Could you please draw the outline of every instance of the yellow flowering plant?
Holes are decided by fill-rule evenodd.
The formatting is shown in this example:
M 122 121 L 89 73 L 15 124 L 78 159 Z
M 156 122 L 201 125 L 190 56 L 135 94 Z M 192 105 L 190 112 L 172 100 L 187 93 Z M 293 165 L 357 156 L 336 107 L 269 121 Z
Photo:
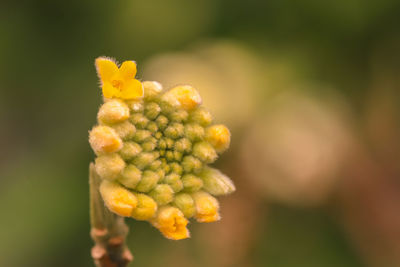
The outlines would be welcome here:
M 98 124 L 89 132 L 89 142 L 96 155 L 95 161 L 90 168 L 92 236 L 96 243 L 92 254 L 98 266 L 110 266 L 107 262 L 117 262 L 123 266 L 132 259 L 124 243 L 127 229 L 123 222 L 123 217 L 127 217 L 147 221 L 156 228 L 167 238 L 174 240 L 184 239 L 191 236 L 187 226 L 192 217 L 198 222 L 213 222 L 220 219 L 218 201 L 215 197 L 232 193 L 236 187 L 229 178 L 218 170 L 208 166 L 216 160 L 220 154 L 228 148 L 230 143 L 230 132 L 223 124 L 213 125 L 213 118 L 209 111 L 202 106 L 202 100 L 198 91 L 191 86 L 185 84 L 165 91 L 159 82 L 149 81 L 141 82 L 135 78 L 137 69 L 135 61 L 125 61 L 119 66 L 111 58 L 101 57 L 95 60 L 97 72 L 101 81 L 104 103 L 100 108 L 97 117 Z M 110 240 L 114 242 L 110 249 Z

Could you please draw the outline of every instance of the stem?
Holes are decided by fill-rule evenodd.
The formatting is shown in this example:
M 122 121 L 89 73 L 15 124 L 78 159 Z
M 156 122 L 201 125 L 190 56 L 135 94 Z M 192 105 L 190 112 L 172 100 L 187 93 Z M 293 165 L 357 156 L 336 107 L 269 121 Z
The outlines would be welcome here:
M 101 180 L 95 170 L 94 165 L 92 162 L 89 167 L 90 204 L 91 236 L 96 245 L 92 248 L 91 255 L 97 267 L 125 267 L 133 260 L 133 256 L 126 245 L 125 240 L 128 233 L 128 228 L 124 221 L 124 218 L 116 215 L 108 210 L 104 205 L 103 201 L 99 192 L 99 187 Z

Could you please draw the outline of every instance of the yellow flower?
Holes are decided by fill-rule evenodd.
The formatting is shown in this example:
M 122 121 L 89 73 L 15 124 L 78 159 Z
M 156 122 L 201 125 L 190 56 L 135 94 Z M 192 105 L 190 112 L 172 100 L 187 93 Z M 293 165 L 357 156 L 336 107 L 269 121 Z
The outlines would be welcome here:
M 142 98 L 144 93 L 143 88 L 141 82 L 134 78 L 137 72 L 136 65 L 135 61 L 124 61 L 119 69 L 115 62 L 108 58 L 102 57 L 98 57 L 95 62 L 97 72 L 102 83 L 102 89 L 104 97 L 107 98 L 135 99 Z
M 188 221 L 183 214 L 178 208 L 170 206 L 164 206 L 158 210 L 156 217 L 152 221 L 153 226 L 160 230 L 160 231 L 165 237 L 170 239 L 177 240 L 184 239 L 190 237 L 189 231 L 186 227 L 188 223 Z

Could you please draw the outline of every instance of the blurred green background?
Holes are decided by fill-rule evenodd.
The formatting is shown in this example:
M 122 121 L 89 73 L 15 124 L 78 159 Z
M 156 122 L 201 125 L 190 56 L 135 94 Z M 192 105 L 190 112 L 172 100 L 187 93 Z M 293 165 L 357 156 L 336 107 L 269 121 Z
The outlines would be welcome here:
M 146 223 L 129 220 L 130 230 L 128 242 L 135 257 L 133 266 L 216 266 L 271 266 L 276 267 L 363 266 L 400 267 L 400 2 L 395 0 L 368 1 L 356 0 L 317 1 L 259 0 L 239 1 L 227 0 L 65 1 L 3 1 L 0 7 L 0 266 L 91 266 L 88 205 L 88 164 L 94 157 L 87 141 L 88 131 L 96 122 L 96 112 L 102 100 L 93 60 L 100 55 L 112 56 L 121 61 L 130 59 L 137 60 L 140 80 L 159 80 L 167 88 L 178 83 L 190 83 L 198 89 L 218 121 L 226 123 L 232 131 L 232 147 L 218 162 L 218 167 L 231 176 L 239 189 L 236 193 L 222 200 L 222 221 L 214 224 L 191 224 L 192 239 L 176 242 L 167 240 Z

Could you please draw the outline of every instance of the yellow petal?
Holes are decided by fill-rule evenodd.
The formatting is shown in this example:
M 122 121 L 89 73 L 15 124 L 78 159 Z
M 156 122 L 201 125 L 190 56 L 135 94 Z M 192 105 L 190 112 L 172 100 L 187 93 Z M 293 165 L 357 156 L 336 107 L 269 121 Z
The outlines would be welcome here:
M 102 87 L 103 96 L 106 98 L 120 97 L 121 93 L 118 89 L 112 86 L 111 83 L 107 82 L 105 82 Z
M 170 206 L 165 206 L 160 208 L 155 218 L 151 220 L 152 225 L 156 227 L 165 237 L 173 240 L 177 240 L 184 239 L 190 237 L 190 233 L 186 227 L 188 223 L 188 221 L 183 214 L 178 208 Z
M 135 77 L 137 71 L 136 62 L 132 61 L 127 61 L 123 62 L 119 70 L 120 73 L 123 78 L 123 79 L 127 80 L 132 79 Z
M 135 79 L 127 80 L 122 91 L 121 92 L 120 97 L 123 99 L 137 99 L 142 98 L 144 93 L 142 83 L 139 81 Z
M 115 62 L 108 58 L 102 57 L 100 57 L 96 59 L 95 64 L 97 72 L 98 75 L 102 82 L 109 82 L 114 75 L 118 72 L 118 68 Z

